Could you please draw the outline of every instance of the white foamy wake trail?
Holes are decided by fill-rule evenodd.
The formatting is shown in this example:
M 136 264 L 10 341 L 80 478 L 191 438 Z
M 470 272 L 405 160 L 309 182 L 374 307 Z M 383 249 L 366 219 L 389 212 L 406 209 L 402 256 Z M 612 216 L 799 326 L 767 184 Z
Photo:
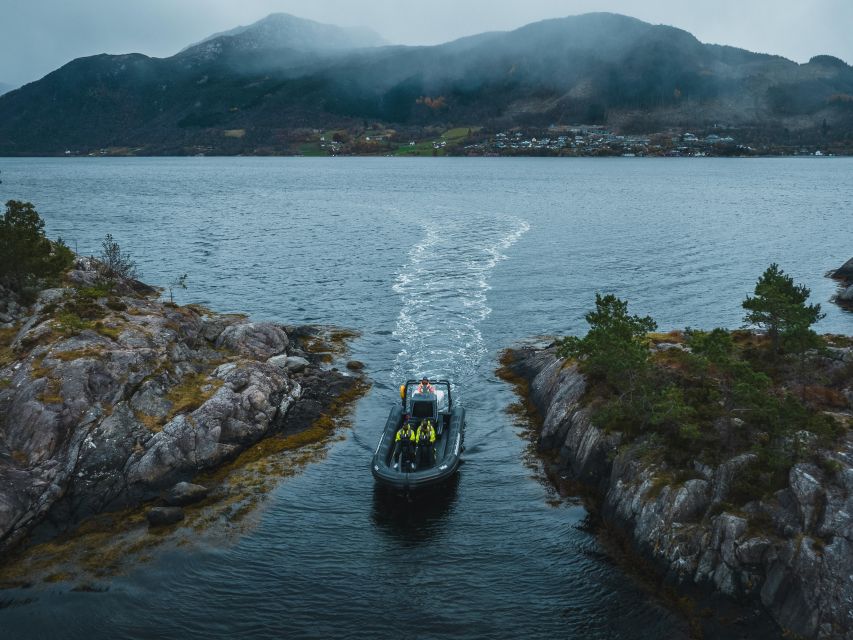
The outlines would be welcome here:
M 454 216 L 444 215 L 422 222 L 424 233 L 422 240 L 411 248 L 407 261 L 398 274 L 393 289 L 401 297 L 401 309 L 394 334 L 402 345 L 392 372 L 392 383 L 425 375 L 436 378 L 447 378 L 457 382 L 473 374 L 487 350 L 480 329 L 481 322 L 492 312 L 488 304 L 489 279 L 494 267 L 506 257 L 504 251 L 513 245 L 530 227 L 523 219 L 486 215 L 459 214 Z

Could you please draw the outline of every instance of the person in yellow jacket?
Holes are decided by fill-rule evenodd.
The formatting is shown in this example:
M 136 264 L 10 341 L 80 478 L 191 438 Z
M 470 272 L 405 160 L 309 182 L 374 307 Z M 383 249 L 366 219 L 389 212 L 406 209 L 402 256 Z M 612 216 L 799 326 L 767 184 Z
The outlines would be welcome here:
M 435 456 L 434 445 L 436 438 L 436 431 L 431 420 L 427 419 L 421 422 L 417 430 L 415 437 L 415 441 L 417 445 L 417 464 L 418 468 L 425 468 L 433 465 Z
M 391 460 L 394 460 L 394 467 L 397 468 L 398 464 L 414 466 L 416 438 L 416 432 L 407 421 L 398 431 L 395 438 L 395 445 Z

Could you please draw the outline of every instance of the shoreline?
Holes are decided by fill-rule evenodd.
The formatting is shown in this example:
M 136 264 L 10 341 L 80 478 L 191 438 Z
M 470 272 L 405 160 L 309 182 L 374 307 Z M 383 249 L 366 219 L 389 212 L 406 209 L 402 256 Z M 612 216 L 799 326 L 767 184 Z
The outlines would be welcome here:
M 264 487 L 291 473 L 287 460 L 298 468 L 315 444 L 321 447 L 339 430 L 354 402 L 370 388 L 365 376 L 356 372 L 344 373 L 347 342 L 358 334 L 341 328 L 254 323 L 242 315 L 218 314 L 197 305 L 180 306 L 158 299 L 159 293 L 140 283 L 123 282 L 114 290 L 102 289 L 88 260 L 78 260 L 60 288 L 41 291 L 32 307 L 17 303 L 8 291 L 4 299 L 7 321 L 0 336 L 0 406 L 4 420 L 0 446 L 0 566 L 39 544 L 56 544 L 90 530 L 93 519 L 131 513 L 129 524 L 150 523 L 152 530 L 182 521 L 195 504 L 213 508 L 221 502 L 220 516 L 235 518 L 233 511 L 249 512 L 260 502 Z
M 153 158 L 174 159 L 195 158 L 199 159 L 210 158 L 301 158 L 314 160 L 321 159 L 374 158 L 392 158 L 404 160 L 421 159 L 433 160 L 448 159 L 530 159 L 571 160 L 622 160 L 626 161 L 647 160 L 698 160 L 789 159 L 801 159 L 822 160 L 853 158 L 853 153 L 817 156 L 805 154 L 763 154 L 712 156 L 667 156 L 659 155 L 637 156 L 607 155 L 513 155 L 443 155 L 439 156 L 382 154 L 344 155 L 264 154 L 108 154 L 75 155 L 69 156 L 60 153 L 52 154 L 0 156 L 0 160 L 31 159 L 65 159 L 70 160 L 132 158 L 148 159 Z
M 561 495 L 581 496 L 606 543 L 625 553 L 627 572 L 637 571 L 664 593 L 662 598 L 684 614 L 707 638 L 731 638 L 732 624 L 748 628 L 752 638 L 774 638 L 789 633 L 808 638 L 853 637 L 845 623 L 843 588 L 836 592 L 835 582 L 844 571 L 838 555 L 844 551 L 844 535 L 828 536 L 818 532 L 844 526 L 843 488 L 812 465 L 797 464 L 791 471 L 795 506 L 802 499 L 800 478 L 810 477 L 827 504 L 824 515 L 806 507 L 794 507 L 790 534 L 763 530 L 744 513 L 724 503 L 717 509 L 707 498 L 727 490 L 737 475 L 736 459 L 709 470 L 705 480 L 678 481 L 656 467 L 643 460 L 642 445 L 622 439 L 623 434 L 603 431 L 592 424 L 582 399 L 587 384 L 577 370 L 557 357 L 552 346 L 540 344 L 504 350 L 497 375 L 512 385 L 534 428 L 530 434 L 547 476 Z M 801 510 L 805 509 L 805 524 L 797 524 Z M 839 455 L 851 447 L 850 437 Z

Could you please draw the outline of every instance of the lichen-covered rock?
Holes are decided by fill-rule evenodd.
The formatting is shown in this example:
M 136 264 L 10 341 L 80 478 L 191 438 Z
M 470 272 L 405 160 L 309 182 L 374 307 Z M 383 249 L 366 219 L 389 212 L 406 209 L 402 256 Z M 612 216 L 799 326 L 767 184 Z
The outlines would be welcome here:
M 248 358 L 265 360 L 282 353 L 287 349 L 289 342 L 288 337 L 283 328 L 271 323 L 252 323 L 233 324 L 225 328 L 216 339 L 216 345 L 236 352 Z
M 247 322 L 243 316 L 219 315 L 200 308 L 169 305 L 131 292 L 144 289 L 141 283 L 128 283 L 104 298 L 81 298 L 73 287 L 42 292 L 34 306 L 21 312 L 9 298 L 3 308 L 15 310 L 17 321 L 7 345 L 15 357 L 0 364 L 0 553 L 43 522 L 56 533 L 95 513 L 135 504 L 159 496 L 162 491 L 232 457 L 267 434 L 317 415 L 343 383 L 335 372 L 316 370 L 297 384 L 290 378 L 295 368 L 267 363 L 273 356 L 288 359 L 289 336 L 279 324 Z M 72 282 L 91 287 L 98 280 L 82 261 L 70 277 Z M 312 407 L 295 410 L 303 396 L 311 399 Z
M 822 508 L 825 501 L 823 486 L 825 482 L 822 472 L 814 465 L 802 463 L 793 466 L 789 473 L 789 485 L 797 503 L 800 519 L 800 526 L 802 531 L 811 531 L 818 515 L 818 510 Z
M 620 447 L 619 434 L 608 434 L 595 426 L 580 403 L 585 386 L 582 374 L 556 357 L 554 347 L 543 349 L 524 348 L 515 352 L 511 370 L 529 382 L 530 399 L 544 420 L 538 441 L 541 448 L 559 452 L 557 472 L 562 476 L 578 480 L 597 490 L 603 520 L 628 535 L 637 550 L 654 563 L 672 583 L 699 584 L 742 602 L 760 602 L 779 625 L 795 637 L 853 640 L 853 435 L 849 434 L 839 448 L 825 454 L 837 470 L 831 475 L 813 464 L 796 464 L 790 470 L 787 487 L 762 500 L 748 503 L 739 514 L 724 511 L 736 480 L 758 459 L 753 453 L 740 454 L 714 467 L 695 462 L 689 471 L 697 477 L 676 481 L 641 454 L 643 442 Z M 829 355 L 843 362 L 849 350 L 845 347 Z
M 299 356 L 292 356 L 281 355 L 272 357 L 268 361 L 268 363 L 279 368 L 284 369 L 292 373 L 298 373 L 310 366 L 310 362 L 306 358 Z

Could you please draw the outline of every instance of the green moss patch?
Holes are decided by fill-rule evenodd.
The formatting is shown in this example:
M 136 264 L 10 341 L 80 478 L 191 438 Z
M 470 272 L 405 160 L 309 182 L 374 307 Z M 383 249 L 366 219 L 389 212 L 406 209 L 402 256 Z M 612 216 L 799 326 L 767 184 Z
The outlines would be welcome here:
M 167 399 L 172 405 L 171 411 L 165 421 L 167 422 L 177 415 L 193 411 L 214 395 L 224 382 L 204 374 L 195 374 L 187 376 L 177 385 L 171 388 L 167 395 Z

